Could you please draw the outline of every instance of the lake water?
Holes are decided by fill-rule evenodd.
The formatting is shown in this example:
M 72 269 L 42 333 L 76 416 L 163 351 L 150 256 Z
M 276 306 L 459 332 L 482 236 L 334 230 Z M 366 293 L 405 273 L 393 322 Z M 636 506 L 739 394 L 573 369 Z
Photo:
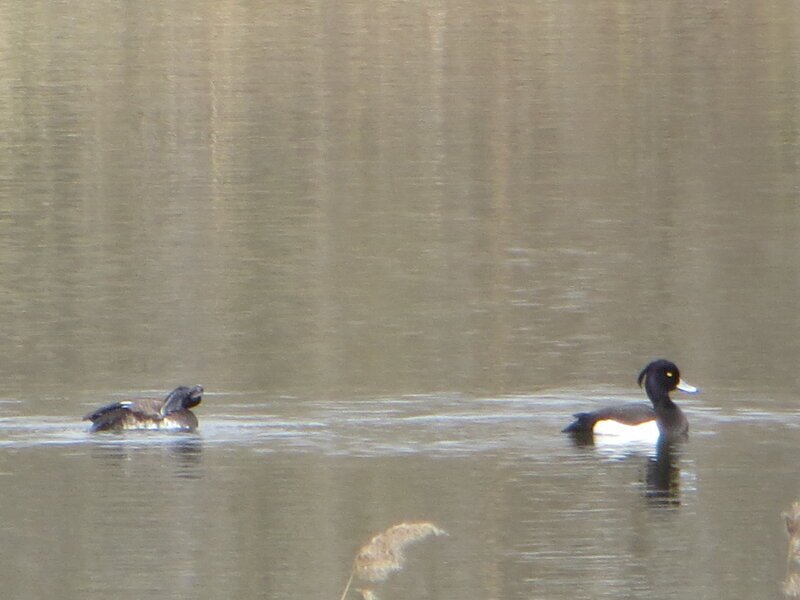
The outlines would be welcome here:
M 357 551 L 371 536 L 401 521 L 430 521 L 449 532 L 409 548 L 405 567 L 381 584 L 354 583 L 383 599 L 780 599 L 788 544 L 780 515 L 800 494 L 800 312 L 800 4 L 786 0 L 759 2 L 352 2 L 124 3 L 11 1 L 0 6 L 0 563 L 3 599 L 338 599 Z M 573 412 L 645 397 L 634 381 L 646 361 L 663 356 L 672 359 L 701 394 L 675 397 L 691 420 L 691 439 L 669 453 L 578 445 L 559 433 Z M 176 385 L 205 386 L 197 434 L 91 435 L 81 415 L 112 399 L 162 396 Z

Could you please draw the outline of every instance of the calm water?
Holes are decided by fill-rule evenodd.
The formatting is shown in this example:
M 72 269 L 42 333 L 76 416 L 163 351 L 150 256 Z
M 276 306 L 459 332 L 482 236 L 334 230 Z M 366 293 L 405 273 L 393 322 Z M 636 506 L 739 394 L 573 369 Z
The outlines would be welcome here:
M 105 599 L 178 598 L 338 599 L 357 549 L 376 533 L 402 520 L 430 520 L 450 533 L 412 548 L 405 570 L 372 587 L 381 600 L 413 598 L 476 600 L 665 598 L 779 599 L 787 546 L 780 515 L 799 496 L 800 295 L 800 6 L 795 2 L 395 2 L 83 3 L 10 1 L 0 6 L 0 524 L 0 582 L 3 598 Z M 657 355 L 674 359 L 702 394 L 679 398 L 692 423 L 692 439 L 670 455 L 575 445 L 558 433 L 574 411 L 644 397 L 634 384 L 639 368 Z M 181 383 L 206 387 L 197 435 L 90 435 L 79 417 L 103 402 L 133 396 L 160 396 Z

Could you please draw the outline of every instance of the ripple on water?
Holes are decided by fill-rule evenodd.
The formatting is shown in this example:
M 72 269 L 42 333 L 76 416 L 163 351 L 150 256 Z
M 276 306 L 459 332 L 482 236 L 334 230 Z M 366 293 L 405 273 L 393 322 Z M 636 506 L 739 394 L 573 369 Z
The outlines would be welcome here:
M 486 398 L 472 398 L 459 394 L 416 395 L 368 400 L 304 401 L 286 397 L 270 402 L 267 412 L 263 403 L 241 401 L 224 404 L 225 412 L 197 411 L 202 425 L 197 433 L 137 432 L 91 434 L 87 424 L 73 417 L 8 416 L 0 418 L 0 447 L 26 447 L 40 445 L 107 444 L 161 444 L 175 440 L 177 436 L 192 436 L 206 445 L 245 445 L 261 452 L 293 451 L 362 456 L 422 453 L 457 456 L 488 452 L 527 456 L 539 460 L 568 449 L 560 430 L 574 412 L 596 408 L 610 403 L 642 400 L 637 397 L 606 390 L 601 393 L 581 391 L 550 391 L 533 395 L 520 395 Z M 734 421 L 755 421 L 793 427 L 800 425 L 800 416 L 780 412 L 737 410 L 725 413 L 712 406 L 682 404 L 692 420 L 694 436 L 713 432 L 716 424 Z M 224 401 L 225 394 L 217 394 L 220 403 Z

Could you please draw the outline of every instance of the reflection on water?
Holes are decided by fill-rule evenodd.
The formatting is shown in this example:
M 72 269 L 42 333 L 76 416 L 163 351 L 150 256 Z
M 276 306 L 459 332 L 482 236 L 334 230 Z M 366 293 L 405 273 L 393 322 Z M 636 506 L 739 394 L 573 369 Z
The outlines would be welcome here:
M 679 463 L 681 442 L 665 442 L 658 444 L 655 455 L 648 458 L 646 473 L 646 497 L 656 505 L 667 506 L 680 504 L 680 470 Z
M 650 500 L 653 506 L 680 506 L 680 484 L 681 476 L 679 463 L 683 445 L 687 440 L 660 440 L 655 444 L 641 442 L 627 443 L 601 436 L 595 436 L 590 433 L 572 434 L 567 436 L 577 449 L 581 449 L 588 458 L 593 454 L 599 459 L 636 462 L 643 465 L 644 481 L 643 496 Z
M 176 439 L 164 440 L 157 442 L 150 441 L 146 444 L 140 444 L 129 438 L 134 436 L 128 433 L 123 443 L 92 445 L 90 452 L 91 458 L 98 463 L 94 468 L 118 471 L 129 465 L 136 465 L 140 467 L 143 462 L 142 455 L 149 455 L 163 467 L 165 465 L 171 467 L 170 476 L 194 479 L 201 477 L 202 454 L 203 448 L 202 441 L 194 436 L 187 438 L 179 434 L 173 434 Z

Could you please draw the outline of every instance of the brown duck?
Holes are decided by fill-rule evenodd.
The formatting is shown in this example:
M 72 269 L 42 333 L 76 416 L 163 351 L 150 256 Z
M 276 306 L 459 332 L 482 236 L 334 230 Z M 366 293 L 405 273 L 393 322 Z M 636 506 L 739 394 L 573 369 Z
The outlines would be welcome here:
M 202 400 L 203 386 L 197 385 L 191 388 L 184 386 L 177 387 L 163 399 L 139 399 L 116 402 L 106 405 L 86 415 L 82 419 L 92 421 L 91 431 L 152 430 L 194 431 L 198 425 L 198 420 L 190 409 L 198 405 Z

